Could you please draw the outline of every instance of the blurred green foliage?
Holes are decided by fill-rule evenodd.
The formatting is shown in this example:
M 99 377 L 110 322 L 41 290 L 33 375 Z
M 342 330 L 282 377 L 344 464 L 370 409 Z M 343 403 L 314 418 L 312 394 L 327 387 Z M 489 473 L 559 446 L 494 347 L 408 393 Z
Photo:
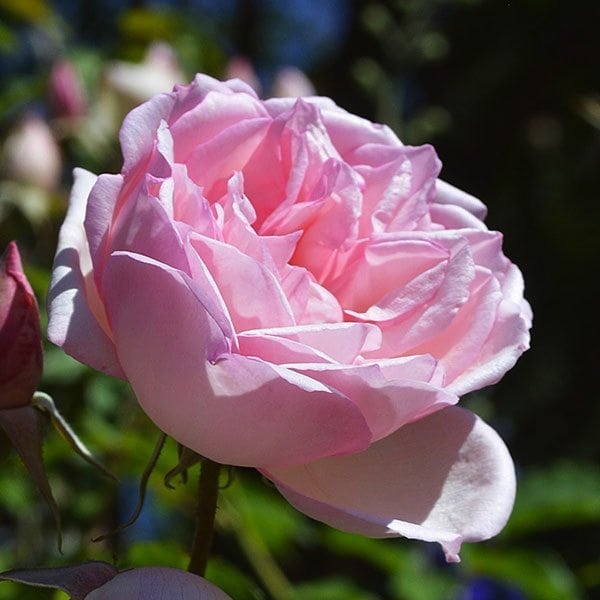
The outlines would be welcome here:
M 220 498 L 214 554 L 207 575 L 235 599 L 414 600 L 501 598 L 501 585 L 511 586 L 519 598 L 554 600 L 600 597 L 600 447 L 597 440 L 600 412 L 594 375 L 599 357 L 597 303 L 591 291 L 600 249 L 597 235 L 600 143 L 597 24 L 589 2 L 510 2 L 467 0 L 346 1 L 346 23 L 334 51 L 305 66 L 319 91 L 350 110 L 392 126 L 407 144 L 434 142 L 445 162 L 443 177 L 483 198 L 490 208 L 489 226 L 504 231 L 506 251 L 523 269 L 536 316 L 533 351 L 498 385 L 466 400 L 506 437 L 518 467 L 519 487 L 514 513 L 504 532 L 491 542 L 464 547 L 462 564 L 446 566 L 432 547 L 406 540 L 372 540 L 332 530 L 299 514 L 253 471 L 237 470 Z M 65 14 L 63 3 L 40 0 L 0 0 L 0 139 L 4 139 L 24 110 L 42 110 L 59 141 L 65 171 L 60 189 L 36 192 L 21 183 L 0 179 L 0 248 L 17 239 L 45 321 L 44 303 L 58 228 L 65 211 L 72 166 L 82 166 L 98 172 L 119 170 L 121 161 L 115 134 L 124 109 L 105 90 L 106 67 L 115 60 L 140 62 L 151 41 L 169 41 L 187 78 L 198 70 L 222 77 L 230 55 L 247 54 L 267 84 L 274 65 L 261 65 L 260 31 L 269 25 L 268 3 L 252 2 L 220 20 L 200 2 L 126 2 L 111 12 L 108 2 L 73 3 Z M 177 445 L 168 442 L 150 482 L 150 511 L 169 525 L 152 539 L 128 540 L 123 533 L 98 544 L 90 541 L 126 520 L 118 487 L 71 453 L 54 431 L 48 431 L 45 454 L 51 484 L 64 518 L 65 554 L 57 554 L 51 516 L 13 454 L 3 460 L 0 472 L 0 567 L 67 564 L 86 559 L 116 560 L 120 568 L 152 564 L 185 567 L 191 532 L 197 466 L 172 491 L 161 485 L 164 474 L 177 463 Z M 124 383 L 91 371 L 48 345 L 42 389 L 51 394 L 86 443 L 123 480 L 140 478 L 158 435 Z M 63 55 L 72 60 L 90 98 L 90 119 L 70 129 L 48 113 L 48 72 L 53 61 Z M 66 598 L 64 594 L 3 583 L 0 599 Z M 476 595 L 481 580 L 497 584 L 497 596 Z

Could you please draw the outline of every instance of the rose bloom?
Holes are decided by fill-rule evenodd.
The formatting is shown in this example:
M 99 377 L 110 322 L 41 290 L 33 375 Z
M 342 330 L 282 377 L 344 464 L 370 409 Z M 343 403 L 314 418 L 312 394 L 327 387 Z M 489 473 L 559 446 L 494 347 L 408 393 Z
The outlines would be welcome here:
M 448 561 L 457 560 L 461 542 L 489 538 L 503 527 L 511 511 L 515 488 L 514 466 L 503 442 L 493 430 L 472 413 L 454 406 L 460 395 L 498 381 L 528 346 L 531 311 L 524 299 L 521 272 L 501 253 L 502 236 L 483 225 L 485 208 L 479 200 L 437 179 L 441 164 L 431 146 L 405 147 L 391 130 L 348 113 L 324 98 L 258 100 L 251 88 L 236 79 L 222 83 L 201 74 L 189 85 L 156 97 L 129 113 L 119 134 L 125 163 L 120 175 L 96 175 L 77 169 L 69 210 L 60 234 L 50 293 L 49 338 L 83 363 L 130 382 L 143 409 L 162 430 L 199 454 L 222 463 L 258 467 L 300 511 L 341 529 L 374 537 L 403 536 L 442 543 Z

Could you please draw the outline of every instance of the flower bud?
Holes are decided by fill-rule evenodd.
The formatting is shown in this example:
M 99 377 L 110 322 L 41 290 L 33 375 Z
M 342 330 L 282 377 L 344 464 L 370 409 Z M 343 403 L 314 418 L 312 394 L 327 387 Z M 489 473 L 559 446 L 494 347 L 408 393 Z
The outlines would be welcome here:
M 273 83 L 272 95 L 276 97 L 299 97 L 315 95 L 315 88 L 310 80 L 303 71 L 295 67 L 287 66 L 280 70 L 277 74 Z
M 83 116 L 87 110 L 87 96 L 79 76 L 72 63 L 65 59 L 56 62 L 52 69 L 50 77 L 50 101 L 55 116 L 62 118 L 77 118 Z
M 51 130 L 43 119 L 33 114 L 28 114 L 8 137 L 4 145 L 2 155 L 3 175 L 12 180 L 50 190 L 56 188 L 59 183 L 62 169 L 60 150 Z
M 27 405 L 38 385 L 42 373 L 43 359 L 38 305 L 30 285 L 23 271 L 17 245 L 11 241 L 0 261 L 0 408 L 4 409 Z
M 250 60 L 241 55 L 232 57 L 226 67 L 226 79 L 232 79 L 236 78 L 246 82 L 260 97 L 262 90 L 262 86 L 259 78 Z

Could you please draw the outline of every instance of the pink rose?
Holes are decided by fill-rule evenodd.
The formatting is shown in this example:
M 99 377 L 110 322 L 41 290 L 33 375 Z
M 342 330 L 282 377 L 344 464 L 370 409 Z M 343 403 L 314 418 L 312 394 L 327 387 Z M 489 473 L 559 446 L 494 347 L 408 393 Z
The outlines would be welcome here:
M 17 245 L 11 241 L 0 260 L 0 409 L 14 408 L 29 404 L 41 378 L 43 363 L 39 314 L 37 302 L 23 270 Z
M 486 539 L 502 529 L 512 507 L 515 483 L 511 457 L 498 435 L 473 414 L 454 406 L 459 395 L 498 381 L 527 347 L 531 317 L 519 271 L 501 252 L 501 233 L 488 231 L 482 221 L 486 208 L 476 199 L 437 179 L 441 164 L 431 146 L 405 147 L 389 129 L 347 113 L 325 98 L 259 100 L 249 87 L 236 79 L 222 83 L 201 74 L 189 85 L 156 97 L 129 113 L 119 134 L 125 162 L 121 174 L 96 176 L 78 169 L 69 210 L 60 235 L 50 294 L 49 338 L 83 363 L 130 382 L 142 407 L 160 428 L 197 453 L 223 463 L 258 467 L 298 509 L 342 529 L 376 537 L 396 535 L 441 542 L 449 560 L 456 560 L 461 541 Z

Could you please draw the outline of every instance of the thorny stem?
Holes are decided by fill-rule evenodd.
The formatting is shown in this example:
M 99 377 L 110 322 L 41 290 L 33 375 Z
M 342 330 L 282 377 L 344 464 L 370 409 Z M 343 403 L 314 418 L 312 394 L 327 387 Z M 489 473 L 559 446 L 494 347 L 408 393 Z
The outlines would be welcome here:
M 204 457 L 202 461 L 199 482 L 198 500 L 196 514 L 196 530 L 194 536 L 188 569 L 189 572 L 202 576 L 204 575 L 212 543 L 219 485 L 219 473 L 221 465 Z

